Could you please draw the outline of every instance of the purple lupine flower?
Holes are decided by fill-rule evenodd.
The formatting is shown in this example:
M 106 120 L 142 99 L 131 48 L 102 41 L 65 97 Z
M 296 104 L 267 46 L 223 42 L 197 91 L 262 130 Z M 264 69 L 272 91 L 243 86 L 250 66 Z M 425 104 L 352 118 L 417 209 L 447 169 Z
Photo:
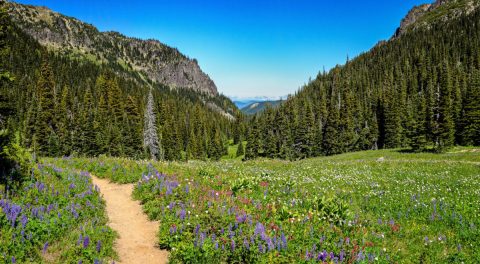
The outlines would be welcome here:
M 88 247 L 90 242 L 90 238 L 87 236 L 85 236 L 83 242 L 83 247 L 86 248 Z
M 12 256 L 11 261 L 12 263 L 16 263 L 16 260 L 14 256 Z
M 259 234 L 263 234 L 265 231 L 265 229 L 263 225 L 259 222 L 257 222 L 254 233 L 257 237 Z
M 287 240 L 283 232 L 282 232 L 281 236 L 281 240 L 283 244 L 283 248 L 285 248 L 286 250 L 287 246 Z
M 250 245 L 249 242 L 245 236 L 243 243 L 244 247 L 248 250 L 250 249 Z
M 200 225 L 198 223 L 195 229 L 195 235 L 198 235 L 198 233 L 200 229 Z
M 305 258 L 307 261 L 310 260 L 310 255 L 308 249 L 307 249 L 305 254 Z
M 181 220 L 184 220 L 186 216 L 186 212 L 185 209 L 181 209 L 178 215 Z
M 28 217 L 24 214 L 21 219 L 22 228 L 25 228 L 27 223 L 28 223 Z
M 101 242 L 102 241 L 98 240 L 96 245 L 96 249 L 97 253 L 99 253 L 101 249 Z
M 100 264 L 100 261 L 97 259 L 95 259 L 94 262 L 94 264 Z
M 218 241 L 215 241 L 215 249 L 218 250 Z
M 77 244 L 78 246 L 81 242 L 82 244 L 83 239 L 82 234 L 80 234 L 79 239 L 77 240 Z
M 260 244 L 259 242 L 258 247 L 260 253 L 264 253 L 264 250 L 261 242 Z
M 48 248 L 49 244 L 50 243 L 46 242 L 43 247 L 42 252 L 44 254 L 45 254 Z
M 232 238 L 231 240 L 231 250 L 232 252 L 235 251 L 235 242 Z
M 344 262 L 343 261 L 345 257 L 345 251 L 342 249 L 340 253 L 340 254 L 339 258 L 340 262 Z
M 83 262 L 84 261 L 80 260 L 79 259 L 78 264 L 82 264 Z

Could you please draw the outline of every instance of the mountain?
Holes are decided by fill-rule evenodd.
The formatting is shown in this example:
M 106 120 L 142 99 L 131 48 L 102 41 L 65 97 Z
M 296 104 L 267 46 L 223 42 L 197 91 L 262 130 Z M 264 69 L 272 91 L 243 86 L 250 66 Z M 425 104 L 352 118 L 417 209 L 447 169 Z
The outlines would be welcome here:
M 268 107 L 272 107 L 274 108 L 278 106 L 284 101 L 280 100 L 277 100 L 279 101 L 267 101 L 253 102 L 245 106 L 240 109 L 243 113 L 249 115 L 253 115 L 259 113 L 260 113 L 266 109 Z
M 413 7 L 402 21 L 400 26 L 394 34 L 394 38 L 397 38 L 410 30 L 413 30 L 424 27 L 429 27 L 432 23 L 440 20 L 445 21 L 453 19 L 462 15 L 467 15 L 473 12 L 480 4 L 479 0 L 437 0 L 436 2 L 429 4 L 425 4 Z
M 218 95 L 217 87 L 210 77 L 201 70 L 196 60 L 188 58 L 177 50 L 166 45 L 156 40 L 143 40 L 136 38 L 127 37 L 117 32 L 101 32 L 92 25 L 85 23 L 74 18 L 57 13 L 45 7 L 18 4 L 11 2 L 10 13 L 16 25 L 43 45 L 71 57 L 81 57 L 89 60 L 97 64 L 105 64 L 117 73 L 144 83 L 155 82 L 163 84 L 173 88 L 185 88 L 211 95 Z
M 0 131 L 7 127 L 17 135 L 22 146 L 41 156 L 85 156 L 89 157 L 101 155 L 136 158 L 153 158 L 169 160 L 208 159 L 218 160 L 226 151 L 227 139 L 232 138 L 235 117 L 241 115 L 231 100 L 212 89 L 208 90 L 178 86 L 174 89 L 166 83 L 150 80 L 145 72 L 136 70 L 131 66 L 113 60 L 114 57 L 135 59 L 137 64 L 142 61 L 127 52 L 141 50 L 128 48 L 134 43 L 152 48 L 153 60 L 173 68 L 176 63 L 188 63 L 188 59 L 176 51 L 157 42 L 128 39 L 116 33 L 100 33 L 91 26 L 53 12 L 47 9 L 0 2 Z M 120 42 L 110 47 L 106 40 Z M 35 21 L 38 25 L 24 26 Z M 59 29 L 60 24 L 66 28 Z
M 394 37 L 377 45 L 370 50 L 349 61 L 344 65 L 335 67 L 327 73 L 322 73 L 275 109 L 264 112 L 250 121 L 245 152 L 245 159 L 260 157 L 297 159 L 355 151 L 383 148 L 408 148 L 412 151 L 445 151 L 455 145 L 480 146 L 480 15 L 479 0 L 439 0 L 433 3 L 414 8 L 403 20 Z
M 240 109 L 241 109 L 247 106 L 258 102 L 277 101 L 285 100 L 288 96 L 273 97 L 261 96 L 257 96 L 255 97 L 230 97 L 230 98 L 236 106 Z

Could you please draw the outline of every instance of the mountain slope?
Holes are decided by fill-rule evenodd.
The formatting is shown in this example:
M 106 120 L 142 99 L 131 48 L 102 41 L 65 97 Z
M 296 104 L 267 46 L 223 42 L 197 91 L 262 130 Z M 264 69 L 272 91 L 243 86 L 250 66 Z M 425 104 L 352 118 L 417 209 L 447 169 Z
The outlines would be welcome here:
M 467 15 L 471 13 L 480 5 L 480 1 L 476 0 L 438 0 L 430 4 L 425 4 L 412 8 L 402 21 L 400 26 L 395 33 L 394 38 L 398 37 L 410 30 L 413 30 L 424 27 L 430 27 L 432 23 L 440 21 L 447 21 L 458 17 L 462 15 Z
M 2 69 L 14 75 L 14 81 L 0 87 L 0 102 L 6 101 L 15 111 L 5 122 L 13 131 L 17 131 L 22 145 L 39 155 L 46 156 L 93 156 L 104 155 L 137 158 L 150 158 L 154 152 L 144 146 L 145 131 L 148 123 L 149 138 L 158 143 L 156 157 L 168 160 L 203 159 L 219 159 L 225 150 L 226 140 L 232 137 L 232 114 L 236 115 L 238 110 L 230 100 L 222 95 L 213 95 L 186 88 L 173 89 L 161 83 L 146 83 L 130 72 L 120 71 L 109 63 L 99 63 L 84 56 L 74 56 L 70 53 L 42 45 L 7 17 L 0 30 L 0 41 L 9 48 L 2 52 Z M 0 13 L 4 3 L 0 1 Z
M 15 23 L 23 30 L 43 45 L 69 56 L 86 58 L 98 64 L 106 64 L 110 68 L 127 77 L 134 76 L 137 81 L 151 81 L 164 84 L 173 88 L 186 88 L 212 95 L 218 94 L 215 84 L 200 68 L 196 60 L 187 58 L 176 49 L 167 46 L 156 40 L 142 40 L 128 37 L 116 32 L 99 32 L 94 26 L 52 11 L 45 7 L 41 7 L 10 3 L 10 13 Z
M 473 11 L 469 1 L 442 0 L 435 3 L 408 25 L 403 33 L 348 62 L 343 66 L 339 66 L 326 73 L 319 74 L 316 79 L 304 87 L 294 96 L 289 98 L 277 109 L 253 118 L 247 138 L 246 158 L 265 157 L 295 159 L 370 149 L 408 147 L 414 151 L 430 150 L 444 151 L 453 145 L 480 145 L 480 9 L 475 1 Z
M 279 106 L 282 102 L 282 100 L 277 100 L 279 101 L 268 101 L 254 102 L 247 105 L 240 109 L 245 114 L 249 115 L 253 115 L 259 113 L 263 111 L 268 107 L 272 107 L 274 108 Z

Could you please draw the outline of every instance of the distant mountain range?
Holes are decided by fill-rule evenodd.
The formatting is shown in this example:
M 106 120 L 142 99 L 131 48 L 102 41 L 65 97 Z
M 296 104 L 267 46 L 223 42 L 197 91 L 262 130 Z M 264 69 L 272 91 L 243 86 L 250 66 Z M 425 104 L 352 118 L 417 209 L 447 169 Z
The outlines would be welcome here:
M 247 105 L 241 108 L 240 110 L 244 113 L 248 115 L 253 115 L 259 113 L 263 111 L 268 107 L 276 107 L 280 105 L 283 101 L 284 100 L 279 100 L 275 101 L 270 101 L 254 102 Z
M 265 96 L 245 97 L 238 97 L 233 96 L 229 97 L 239 109 L 240 109 L 248 105 L 259 102 L 276 101 L 280 100 L 284 100 L 288 98 L 288 96 L 284 96 L 272 97 Z

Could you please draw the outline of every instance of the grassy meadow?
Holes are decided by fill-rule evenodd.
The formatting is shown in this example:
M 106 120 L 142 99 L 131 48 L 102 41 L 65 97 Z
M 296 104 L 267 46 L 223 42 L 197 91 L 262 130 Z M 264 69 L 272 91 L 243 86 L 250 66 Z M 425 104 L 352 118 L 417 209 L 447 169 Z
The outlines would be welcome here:
M 274 160 L 259 160 L 244 162 L 228 159 L 218 162 L 167 163 L 106 158 L 90 159 L 73 158 L 47 159 L 46 162 L 57 166 L 85 171 L 119 183 L 135 183 L 134 198 L 140 200 L 145 211 L 151 219 L 160 220 L 159 247 L 170 250 L 172 263 L 299 263 L 325 262 L 330 263 L 374 262 L 383 263 L 480 263 L 480 150 L 471 148 L 456 148 L 444 154 L 423 153 L 419 154 L 407 153 L 397 150 L 366 151 L 293 162 Z

